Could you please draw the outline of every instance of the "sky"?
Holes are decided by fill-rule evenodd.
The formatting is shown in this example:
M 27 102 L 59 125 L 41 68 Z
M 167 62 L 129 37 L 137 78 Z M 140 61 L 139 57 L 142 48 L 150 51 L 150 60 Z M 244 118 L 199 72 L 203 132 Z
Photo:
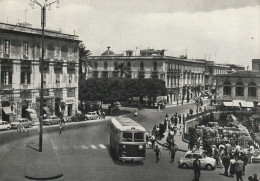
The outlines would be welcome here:
M 79 35 L 79 38 L 92 53 L 92 55 L 99 55 L 105 51 L 107 46 L 110 46 L 112 51 L 119 54 L 126 50 L 137 50 L 150 48 L 166 50 L 165 55 L 179 57 L 180 55 L 187 54 L 188 58 L 206 59 L 218 63 L 228 63 L 244 65 L 249 65 L 251 70 L 251 60 L 255 58 L 260 58 L 260 0 L 60 0 L 60 8 L 56 8 L 56 4 L 51 6 L 51 10 L 47 11 L 46 29 L 60 30 L 64 33 Z M 29 5 L 30 0 L 0 0 L 0 22 L 14 24 L 25 21 L 32 24 L 33 27 L 39 28 L 41 15 L 40 7 L 36 5 L 33 10 Z M 42 4 L 46 0 L 37 0 Z

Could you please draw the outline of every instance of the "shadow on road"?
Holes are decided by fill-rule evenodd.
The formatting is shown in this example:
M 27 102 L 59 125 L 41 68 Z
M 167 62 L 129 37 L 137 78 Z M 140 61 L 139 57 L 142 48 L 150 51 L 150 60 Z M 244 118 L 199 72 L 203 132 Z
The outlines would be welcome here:
M 138 166 L 142 166 L 145 164 L 141 161 L 135 161 L 137 162 L 131 161 L 121 161 L 116 159 L 114 153 L 111 152 L 110 146 L 109 144 L 105 145 L 107 146 L 107 150 L 111 158 L 114 163 L 115 164 L 119 166 L 127 166 L 131 167 Z

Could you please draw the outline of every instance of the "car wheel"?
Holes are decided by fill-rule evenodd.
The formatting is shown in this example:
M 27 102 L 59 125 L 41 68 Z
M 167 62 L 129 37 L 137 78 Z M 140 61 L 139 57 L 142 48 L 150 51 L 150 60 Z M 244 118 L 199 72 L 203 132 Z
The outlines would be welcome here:
M 207 169 L 205 170 L 213 170 L 213 166 L 209 164 L 207 164 L 205 168 Z
M 7 130 L 10 130 L 10 127 L 7 127 Z
M 186 163 L 182 163 L 181 166 L 182 168 L 187 169 L 188 168 L 188 164 Z

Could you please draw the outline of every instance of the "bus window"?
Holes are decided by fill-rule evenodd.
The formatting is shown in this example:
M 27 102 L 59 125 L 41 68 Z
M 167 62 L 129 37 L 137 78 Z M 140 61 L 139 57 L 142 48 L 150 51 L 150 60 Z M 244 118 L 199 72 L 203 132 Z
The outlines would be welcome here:
M 144 134 L 142 133 L 134 133 L 134 142 L 144 142 Z
M 132 142 L 132 133 L 123 132 L 123 142 Z

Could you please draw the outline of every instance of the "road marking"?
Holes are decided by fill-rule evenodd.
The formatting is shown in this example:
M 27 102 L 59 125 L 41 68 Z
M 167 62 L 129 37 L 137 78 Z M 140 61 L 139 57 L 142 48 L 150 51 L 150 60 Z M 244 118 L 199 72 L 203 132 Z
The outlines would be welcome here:
M 81 145 L 82 149 L 88 149 L 88 147 L 84 145 Z
M 58 146 L 53 145 L 54 150 L 58 150 Z
M 99 145 L 102 149 L 106 149 L 106 148 L 103 144 L 99 144 Z
M 98 148 L 94 145 L 91 145 L 89 146 L 93 149 L 97 149 Z

